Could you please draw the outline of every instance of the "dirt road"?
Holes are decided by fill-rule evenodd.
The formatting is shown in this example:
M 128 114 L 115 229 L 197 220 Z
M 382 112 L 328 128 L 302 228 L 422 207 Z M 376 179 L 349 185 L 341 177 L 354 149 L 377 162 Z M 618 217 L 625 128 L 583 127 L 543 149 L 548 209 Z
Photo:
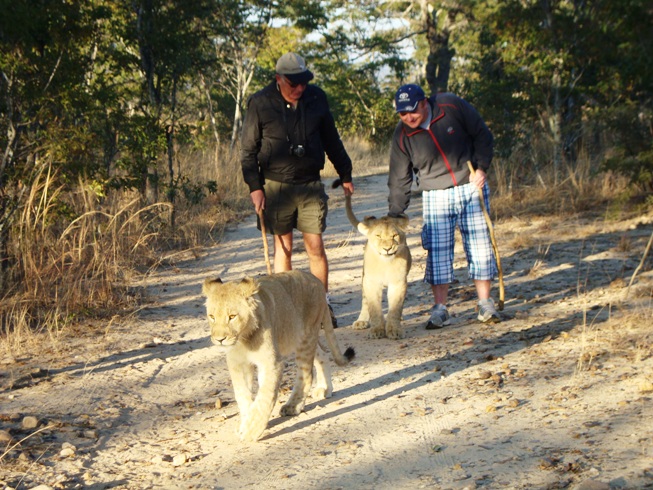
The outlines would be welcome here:
M 307 404 L 306 411 L 295 418 L 279 418 L 278 409 L 287 397 L 291 380 L 286 375 L 279 404 L 262 441 L 243 445 L 235 436 L 238 417 L 223 352 L 210 344 L 201 291 L 203 278 L 218 275 L 225 280 L 266 273 L 260 233 L 256 230 L 254 216 L 227 232 L 222 241 L 198 260 L 184 261 L 147 279 L 145 286 L 153 302 L 127 324 L 107 324 L 84 330 L 76 342 L 60 339 L 38 355 L 16 358 L 6 354 L 0 360 L 0 443 L 7 449 L 0 463 L 0 488 L 125 489 L 435 489 L 653 488 L 653 272 L 645 266 L 625 303 L 625 287 L 638 264 L 651 230 L 651 215 L 623 222 L 606 222 L 593 216 L 513 218 L 495 224 L 505 275 L 506 293 L 505 322 L 488 327 L 475 321 L 473 286 L 467 278 L 462 248 L 457 245 L 456 268 L 459 282 L 452 289 L 450 310 L 454 315 L 452 326 L 439 331 L 424 330 L 432 297 L 423 281 L 424 253 L 420 246 L 421 202 L 417 194 L 411 203 L 409 241 L 414 259 L 404 317 L 406 340 L 367 340 L 367 332 L 348 328 L 359 312 L 363 238 L 352 229 L 345 216 L 342 190 L 331 191 L 329 225 L 325 238 L 331 267 L 331 295 L 341 328 L 336 331 L 341 346 L 355 346 L 357 358 L 345 369 L 333 365 L 334 398 Z M 386 214 L 386 176 L 358 178 L 353 207 L 358 216 Z M 298 238 L 294 266 L 306 270 L 307 263 Z

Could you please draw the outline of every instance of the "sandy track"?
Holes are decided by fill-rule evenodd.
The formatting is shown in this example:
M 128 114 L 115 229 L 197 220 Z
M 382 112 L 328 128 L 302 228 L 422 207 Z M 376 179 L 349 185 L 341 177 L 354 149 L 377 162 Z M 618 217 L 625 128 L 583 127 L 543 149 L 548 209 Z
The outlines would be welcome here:
M 295 418 L 279 418 L 278 409 L 288 395 L 291 380 L 286 375 L 279 402 L 262 442 L 243 445 L 234 434 L 239 420 L 222 351 L 210 345 L 200 290 L 205 277 L 218 275 L 227 280 L 265 273 L 262 244 L 253 216 L 227 232 L 222 241 L 198 260 L 185 261 L 146 280 L 152 304 L 128 324 L 103 326 L 76 341 L 61 340 L 41 356 L 1 359 L 0 428 L 15 441 L 30 436 L 3 457 L 0 468 L 0 488 L 32 488 L 40 483 L 55 488 L 276 489 L 653 488 L 653 346 L 650 267 L 641 273 L 629 301 L 622 304 L 624 288 L 640 259 L 651 229 L 651 217 L 611 224 L 590 217 L 513 219 L 495 224 L 506 280 L 505 322 L 488 327 L 475 322 L 473 286 L 467 279 L 461 247 L 457 246 L 457 278 L 451 297 L 452 326 L 436 332 L 423 330 L 432 297 L 423 281 L 424 253 L 419 243 L 421 203 L 417 194 L 411 203 L 409 241 L 414 259 L 404 317 L 406 340 L 367 340 L 367 332 L 341 328 L 336 331 L 341 347 L 353 345 L 358 355 L 350 367 L 333 366 L 334 398 L 308 403 L 305 412 Z M 352 230 L 345 215 L 341 190 L 331 191 L 329 227 L 325 236 L 331 269 L 331 295 L 340 325 L 349 325 L 358 317 L 363 238 Z M 353 203 L 357 216 L 386 214 L 386 176 L 358 178 Z M 41 432 L 21 427 L 21 420 L 28 415 L 37 417 Z M 307 261 L 297 239 L 295 268 L 306 269 Z M 621 252 L 624 236 L 632 243 L 629 251 Z

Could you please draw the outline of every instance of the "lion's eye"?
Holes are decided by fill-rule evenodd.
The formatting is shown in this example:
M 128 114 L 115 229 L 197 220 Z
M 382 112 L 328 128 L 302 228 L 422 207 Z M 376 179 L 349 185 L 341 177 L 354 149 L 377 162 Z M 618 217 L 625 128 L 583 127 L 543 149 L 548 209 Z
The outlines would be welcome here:
M 208 315 L 208 317 L 211 322 L 215 322 L 215 317 L 212 315 Z
M 234 320 L 232 319 L 236 318 L 237 315 L 233 314 L 232 314 L 228 315 L 228 317 L 229 321 Z

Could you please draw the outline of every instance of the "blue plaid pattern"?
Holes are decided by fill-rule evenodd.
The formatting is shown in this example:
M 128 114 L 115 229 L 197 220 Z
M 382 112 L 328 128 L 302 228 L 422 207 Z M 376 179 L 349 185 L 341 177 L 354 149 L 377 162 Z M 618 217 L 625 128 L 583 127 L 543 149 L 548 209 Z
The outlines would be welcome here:
M 443 190 L 423 191 L 423 214 L 422 247 L 428 251 L 424 281 L 433 285 L 452 283 L 454 279 L 453 263 L 454 257 L 454 234 L 456 225 L 460 231 L 467 260 L 469 277 L 475 280 L 493 280 L 498 273 L 492 248 L 491 239 L 478 198 L 478 189 L 472 183 Z M 489 188 L 486 183 L 483 192 L 486 207 L 489 213 Z

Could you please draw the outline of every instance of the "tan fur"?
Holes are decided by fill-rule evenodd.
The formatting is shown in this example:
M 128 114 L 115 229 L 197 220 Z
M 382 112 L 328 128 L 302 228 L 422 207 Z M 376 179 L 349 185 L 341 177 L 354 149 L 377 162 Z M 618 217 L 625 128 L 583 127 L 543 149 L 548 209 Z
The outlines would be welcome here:
M 275 404 L 281 379 L 283 358 L 294 353 L 297 369 L 294 387 L 290 398 L 281 408 L 281 416 L 296 415 L 303 410 L 313 379 L 313 365 L 316 371 L 316 386 L 312 397 L 319 399 L 330 397 L 332 393 L 330 370 L 317 351 L 319 334 L 322 328 L 331 354 L 338 365 L 346 365 L 354 355 L 353 349 L 348 349 L 343 356 L 338 347 L 322 283 L 312 274 L 299 271 L 290 271 L 262 277 L 224 283 L 219 280 L 205 280 L 203 287 L 212 342 L 227 349 L 227 362 L 241 418 L 238 434 L 243 441 L 254 441 L 260 438 L 266 427 Z M 256 370 L 258 387 L 256 392 L 254 380 Z
M 370 337 L 375 338 L 387 337 L 393 339 L 403 338 L 405 334 L 401 322 L 403 306 L 407 290 L 407 278 L 411 265 L 411 254 L 406 242 L 405 230 L 408 224 L 408 217 L 392 217 L 386 216 L 381 218 L 367 217 L 360 223 L 354 214 L 351 205 L 351 195 L 346 197 L 346 212 L 350 222 L 358 231 L 367 237 L 364 253 L 362 287 L 362 305 L 360 315 L 353 325 L 356 330 L 371 327 Z M 383 287 L 387 287 L 388 312 L 384 321 L 382 305 Z

